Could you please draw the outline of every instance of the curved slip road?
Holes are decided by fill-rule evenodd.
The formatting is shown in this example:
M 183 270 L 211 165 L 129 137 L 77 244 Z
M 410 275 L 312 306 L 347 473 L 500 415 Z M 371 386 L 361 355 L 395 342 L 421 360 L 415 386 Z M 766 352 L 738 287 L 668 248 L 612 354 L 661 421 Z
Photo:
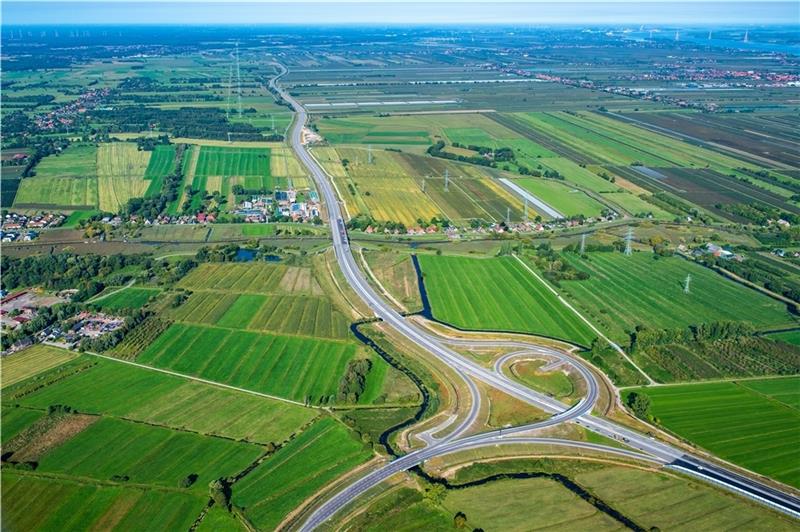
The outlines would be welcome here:
M 556 412 L 553 417 L 537 424 L 507 430 L 505 434 L 510 435 L 572 420 L 576 423 L 604 436 L 623 441 L 629 446 L 677 469 L 768 505 L 793 517 L 800 518 L 800 498 L 687 454 L 681 450 L 638 433 L 617 424 L 590 414 L 593 403 L 583 401 L 566 411 L 559 410 L 552 399 L 470 361 L 446 346 L 450 341 L 441 339 L 420 328 L 395 311 L 374 292 L 359 269 L 351 252 L 339 201 L 325 172 L 302 143 L 302 132 L 308 117 L 305 108 L 276 82 L 289 71 L 279 64 L 281 72 L 269 81 L 269 86 L 291 105 L 297 115 L 290 131 L 289 141 L 296 154 L 310 173 L 327 207 L 335 255 L 345 279 L 375 314 L 407 338 L 426 350 L 459 373 L 479 380 L 516 398 L 549 412 Z M 406 470 L 429 458 L 447 453 L 445 445 L 455 445 L 468 440 L 475 446 L 495 444 L 499 434 L 450 439 L 401 457 L 378 470 L 372 472 L 342 490 L 317 508 L 302 526 L 302 530 L 312 530 L 362 493 L 397 472 Z M 471 408 L 478 406 L 478 400 L 474 400 Z

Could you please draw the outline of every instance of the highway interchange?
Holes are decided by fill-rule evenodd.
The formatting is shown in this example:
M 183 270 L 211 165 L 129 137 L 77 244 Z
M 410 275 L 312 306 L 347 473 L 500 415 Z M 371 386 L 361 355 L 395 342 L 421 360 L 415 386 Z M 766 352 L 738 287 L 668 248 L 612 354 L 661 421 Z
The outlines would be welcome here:
M 305 520 L 300 529 L 312 531 L 364 493 L 397 473 L 408 470 L 432 458 L 474 448 L 496 445 L 544 444 L 579 448 L 654 462 L 748 497 L 796 518 L 800 518 L 800 498 L 691 455 L 680 449 L 591 414 L 598 395 L 598 384 L 592 372 L 579 360 L 556 349 L 522 341 L 498 341 L 458 340 L 441 337 L 421 327 L 397 312 L 371 288 L 351 252 L 339 203 L 329 177 L 302 142 L 302 132 L 307 120 L 306 109 L 277 83 L 288 71 L 281 65 L 276 65 L 281 72 L 268 82 L 295 110 L 295 119 L 290 130 L 289 141 L 296 154 L 313 178 L 327 208 L 335 255 L 344 278 L 353 290 L 369 307 L 374 314 L 409 340 L 439 359 L 463 379 L 471 393 L 470 410 L 465 418 L 443 438 L 426 438 L 427 446 L 402 456 L 368 473 L 340 490 L 317 507 Z M 532 356 L 561 361 L 573 366 L 586 382 L 587 393 L 577 404 L 570 406 L 520 384 L 503 374 L 501 366 L 511 358 Z M 553 415 L 544 421 L 485 433 L 463 436 L 477 418 L 480 406 L 480 397 L 474 381 L 478 381 Z M 531 436 L 529 432 L 567 422 L 575 423 L 596 433 L 625 443 L 630 450 L 584 442 Z M 477 344 L 517 349 L 497 362 L 494 368 L 485 368 L 455 351 L 452 346 L 473 346 Z

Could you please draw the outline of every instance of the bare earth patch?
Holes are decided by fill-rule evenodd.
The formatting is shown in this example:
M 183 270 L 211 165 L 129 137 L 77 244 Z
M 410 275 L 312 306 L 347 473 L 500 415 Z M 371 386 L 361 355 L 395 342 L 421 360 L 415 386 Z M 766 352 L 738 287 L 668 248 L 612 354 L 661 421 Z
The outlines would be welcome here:
M 96 416 L 82 415 L 68 415 L 53 422 L 49 419 L 41 420 L 45 423 L 52 423 L 52 425 L 33 437 L 18 451 L 14 452 L 13 459 L 17 462 L 34 462 L 53 448 L 57 447 L 78 434 L 100 418 Z

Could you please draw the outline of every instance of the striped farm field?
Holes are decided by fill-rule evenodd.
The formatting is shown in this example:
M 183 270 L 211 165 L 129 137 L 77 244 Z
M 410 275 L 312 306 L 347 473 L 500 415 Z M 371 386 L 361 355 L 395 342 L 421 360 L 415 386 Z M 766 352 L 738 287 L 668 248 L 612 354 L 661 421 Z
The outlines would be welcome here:
M 207 495 L 157 489 L 143 489 L 139 487 L 105 486 L 51 478 L 34 477 L 21 472 L 12 472 L 4 469 L 2 475 L 3 521 L 4 529 L 11 530 L 40 531 L 58 530 L 64 531 L 105 530 L 140 530 L 149 529 L 172 530 L 188 530 L 207 502 Z
M 284 441 L 296 430 L 318 415 L 316 410 L 292 404 L 214 386 L 115 361 L 99 360 L 95 366 L 57 381 L 15 400 L 24 408 L 2 408 L 3 440 L 18 427 L 29 424 L 40 411 L 26 409 L 45 409 L 52 404 L 67 404 L 84 413 L 117 416 L 132 420 L 240 440 L 261 443 Z
M 396 221 L 412 227 L 420 219 L 428 220 L 434 216 L 463 221 L 471 219 L 505 220 L 509 208 L 512 220 L 521 220 L 523 215 L 522 205 L 518 199 L 500 186 L 486 170 L 478 167 L 415 154 L 373 150 L 371 164 L 366 149 L 359 147 L 341 147 L 336 149 L 315 149 L 314 153 L 323 166 L 335 177 L 337 188 L 350 214 L 369 214 L 377 220 Z M 445 190 L 445 171 L 448 176 L 448 186 Z M 344 160 L 349 161 L 345 169 Z
M 174 145 L 158 145 L 152 152 L 148 165 L 144 174 L 145 179 L 150 180 L 162 178 L 172 172 L 174 168 L 176 150 Z
M 795 487 L 800 487 L 800 462 L 797 458 L 797 450 L 800 446 L 800 377 L 675 385 L 641 388 L 635 390 L 649 396 L 652 401 L 651 412 L 662 426 L 722 458 Z
M 181 306 L 171 312 L 170 317 L 176 320 L 200 324 L 207 324 L 212 325 L 217 324 L 222 317 L 236 301 L 239 295 L 235 293 L 207 292 L 196 292 L 191 295 Z
M 353 436 L 346 427 L 333 418 L 324 418 L 313 425 L 261 464 L 237 484 L 233 497 L 233 503 L 243 508 L 246 516 L 259 530 L 274 530 L 288 514 L 321 488 L 338 477 L 371 457 L 373 453 Z
M 419 260 L 423 272 L 425 285 L 434 317 L 460 328 L 482 330 L 495 330 L 536 334 L 568 340 L 588 346 L 595 336 L 587 326 L 550 291 L 548 287 L 538 280 L 515 259 L 510 257 L 486 259 L 446 256 L 420 255 Z
M 153 151 L 147 168 L 144 174 L 144 179 L 150 181 L 144 196 L 151 197 L 159 195 L 162 189 L 164 178 L 172 173 L 175 167 L 176 147 L 171 144 L 169 145 L 157 145 Z
M 47 473 L 57 473 L 102 480 L 107 480 L 116 475 L 127 475 L 131 483 L 173 487 L 179 486 L 182 479 L 193 473 L 199 476 L 192 489 L 206 494 L 208 482 L 223 476 L 230 475 L 242 470 L 263 452 L 260 446 L 186 432 L 181 432 L 144 424 L 103 417 L 42 457 L 36 470 Z
M 139 362 L 247 389 L 300 401 L 310 400 L 313 404 L 335 396 L 340 378 L 348 362 L 356 354 L 356 344 L 310 337 L 286 336 L 238 330 L 182 324 L 174 324 L 137 358 Z
M 60 365 L 77 357 L 76 353 L 63 349 L 41 344 L 36 344 L 23 350 L 0 358 L 0 368 L 2 375 L 2 386 L 6 387 Z
M 150 183 L 144 177 L 151 155 L 150 151 L 138 150 L 136 143 L 116 142 L 101 144 L 97 152 L 97 168 L 99 199 L 99 209 L 108 212 L 117 212 L 127 203 L 128 199 L 136 197 L 143 197 Z
M 266 295 L 254 294 L 225 293 L 214 291 L 199 291 L 192 294 L 185 303 L 172 312 L 171 317 L 177 321 L 200 324 L 215 325 L 226 328 L 243 329 L 329 338 L 347 338 L 349 329 L 349 323 L 346 317 L 334 307 L 328 298 L 323 296 Z
M 280 332 L 290 334 L 302 334 L 313 336 L 331 338 L 347 338 L 349 334 L 349 322 L 346 317 L 333 306 L 329 299 L 324 297 L 292 296 L 271 296 L 260 306 L 247 325 L 247 329 Z M 248 315 L 243 313 L 239 315 Z
M 628 332 L 641 323 L 653 328 L 681 328 L 693 324 L 716 321 L 735 321 L 748 322 L 758 328 L 777 328 L 796 323 L 783 304 L 744 286 L 727 279 L 704 267 L 677 257 L 656 257 L 650 253 L 634 253 L 631 257 L 620 253 L 590 253 L 587 261 L 574 254 L 564 254 L 564 259 L 577 268 L 590 274 L 589 280 L 562 282 L 562 293 L 602 330 L 617 340 L 626 341 Z M 687 275 L 691 275 L 690 294 L 684 293 L 684 283 Z
M 267 294 L 274 292 L 279 289 L 281 280 L 286 272 L 285 266 L 261 263 L 234 264 L 208 263 L 201 265 L 193 270 L 178 283 L 179 287 L 192 290 L 197 289 L 230 291 Z
M 207 146 L 201 146 L 195 170 L 193 186 L 198 191 L 201 187 L 210 192 L 216 190 L 225 193 L 222 183 L 232 177 L 244 178 L 243 186 L 247 189 L 271 189 L 273 185 L 270 169 L 270 148 L 242 148 Z
M 15 207 L 25 208 L 26 205 L 71 207 L 76 206 L 89 208 L 98 206 L 97 151 L 96 145 L 72 145 L 60 154 L 47 156 L 36 166 L 36 175 L 21 180 L 14 202 Z

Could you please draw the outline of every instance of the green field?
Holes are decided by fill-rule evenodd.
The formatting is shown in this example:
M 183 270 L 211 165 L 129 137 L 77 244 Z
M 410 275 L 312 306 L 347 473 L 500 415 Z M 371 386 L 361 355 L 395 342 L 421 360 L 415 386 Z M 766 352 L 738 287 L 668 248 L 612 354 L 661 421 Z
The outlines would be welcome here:
M 275 234 L 275 225 L 271 224 L 248 224 L 241 227 L 242 235 L 247 236 L 270 236 Z
M 245 189 L 272 189 L 273 183 L 270 171 L 270 148 L 240 148 L 209 146 L 201 146 L 194 175 L 193 188 L 197 190 L 205 189 L 211 192 L 218 190 L 225 195 L 228 191 L 224 190 L 226 178 L 237 177 L 242 179 L 241 183 Z
M 285 336 L 194 325 L 174 324 L 137 358 L 138 362 L 149 364 L 239 387 L 300 401 L 310 400 L 314 404 L 336 395 L 339 380 L 349 360 L 355 355 L 356 346 L 351 343 L 313 338 Z
M 110 418 L 101 418 L 41 458 L 37 471 L 62 474 L 100 480 L 107 480 L 116 475 L 127 475 L 131 483 L 178 487 L 182 479 L 194 473 L 199 477 L 192 488 L 205 493 L 209 482 L 222 476 L 233 474 L 243 469 L 262 453 L 261 447 L 251 444 L 235 442 L 227 439 L 204 436 Z
M 636 389 L 652 398 L 652 413 L 662 426 L 722 458 L 795 487 L 800 487 L 800 463 L 797 459 L 797 450 L 800 445 L 800 377 L 662 386 Z
M 191 493 L 119 486 L 100 486 L 95 484 L 30 476 L 25 474 L 4 470 L 2 474 L 3 524 L 5 530 L 45 531 L 123 530 L 161 529 L 166 530 L 188 530 L 206 503 L 206 497 Z
M 588 346 L 595 335 L 575 314 L 560 302 L 552 292 L 513 258 L 476 259 L 463 257 L 420 255 L 419 260 L 434 317 L 457 327 L 468 329 L 509 331 L 536 334 L 568 340 Z
M 147 304 L 151 297 L 157 296 L 161 293 L 161 289 L 152 288 L 130 287 L 106 296 L 101 295 L 102 299 L 91 302 L 104 310 L 135 309 L 141 308 Z M 110 292 L 114 290 L 118 290 L 118 288 L 114 288 Z
M 2 374 L 2 386 L 6 387 L 60 365 L 75 358 L 77 354 L 73 352 L 42 344 L 36 344 L 23 350 L 0 358 L 0 370 Z
M 99 209 L 106 212 L 117 212 L 126 205 L 129 199 L 144 196 L 149 184 L 144 177 L 152 152 L 138 150 L 136 143 L 120 142 L 114 143 L 104 143 L 99 146 L 97 153 L 97 167 L 99 202 Z
M 113 361 L 99 360 L 95 366 L 26 395 L 18 401 L 23 407 L 45 409 L 52 404 L 67 404 L 81 412 L 114 416 L 207 434 L 262 443 L 283 441 L 297 429 L 318 415 L 316 410 L 205 384 Z M 18 409 L 11 410 L 3 408 L 4 433 L 7 414 L 23 416 Z
M 615 203 L 635 216 L 642 214 L 652 214 L 652 219 L 668 221 L 674 220 L 675 215 L 629 192 L 604 192 L 601 198 Z
M 514 179 L 514 182 L 566 216 L 583 215 L 587 217 L 597 217 L 605 207 L 582 191 L 563 184 L 559 181 L 536 178 Z
M 2 427 L 2 443 L 5 443 L 33 423 L 42 417 L 44 413 L 40 411 L 21 408 L 3 408 L 0 420 Z
M 286 272 L 286 267 L 282 266 L 262 263 L 228 264 L 211 263 L 201 265 L 193 270 L 179 282 L 177 286 L 193 290 L 197 289 L 208 290 L 221 290 L 229 292 L 246 292 L 266 294 L 277 292 L 281 290 L 281 282 Z
M 331 418 L 324 418 L 313 425 L 286 446 L 270 457 L 236 485 L 233 496 L 233 503 L 243 508 L 246 516 L 261 530 L 274 530 L 285 516 L 318 490 L 338 477 L 371 457 L 371 451 L 355 438 L 344 425 Z
M 95 145 L 72 145 L 61 154 L 46 156 L 36 167 L 36 176 L 22 179 L 14 203 L 15 207 L 66 207 L 77 206 L 96 207 L 99 201 L 96 163 L 97 157 L 97 149 Z
M 88 219 L 94 215 L 99 214 L 99 211 L 91 210 L 78 210 L 70 213 L 64 222 L 63 227 L 68 228 L 74 228 L 78 227 L 79 223 L 84 220 Z
M 506 530 L 556 529 L 569 530 L 593 530 L 615 529 L 621 524 L 597 509 L 555 481 L 544 478 L 532 478 L 513 480 L 498 480 L 484 485 L 448 491 L 443 505 L 453 514 L 460 511 L 466 514 L 471 528 Z
M 795 330 L 791 331 L 771 334 L 767 336 L 772 339 L 777 340 L 791 344 L 800 346 L 800 330 Z
M 144 179 L 150 181 L 144 196 L 151 197 L 159 195 L 162 189 L 164 178 L 175 170 L 175 163 L 176 150 L 175 145 L 169 145 L 157 145 L 153 151 L 146 170 L 144 174 Z
M 727 279 L 706 268 L 677 257 L 656 257 L 650 253 L 634 253 L 631 257 L 620 253 L 589 253 L 589 261 L 572 254 L 563 254 L 565 260 L 577 268 L 591 274 L 588 280 L 562 282 L 562 293 L 605 333 L 621 343 L 627 340 L 627 331 L 632 331 L 636 325 L 645 324 L 651 328 L 681 328 L 693 324 L 725 320 L 748 322 L 759 328 L 774 328 L 795 323 L 783 304 L 755 291 Z M 687 274 L 691 275 L 690 294 L 683 293 Z
M 426 530 L 446 530 L 453 527 L 453 518 L 445 509 L 431 503 L 417 490 L 402 486 L 397 488 L 382 489 L 379 495 L 354 514 L 347 516 L 347 530 L 369 530 L 374 531 L 387 530 L 408 532 Z
M 211 291 L 199 291 L 192 294 L 187 301 L 171 314 L 174 319 L 184 322 L 219 326 L 227 328 L 274 332 L 326 338 L 344 339 L 349 336 L 349 323 L 346 317 L 333 306 L 329 299 L 323 296 L 242 294 Z
M 157 145 L 153 151 L 144 175 L 144 178 L 148 180 L 160 179 L 172 172 L 174 168 L 176 149 L 174 145 Z
M 559 368 L 547 372 L 541 371 L 541 367 L 548 364 L 540 360 L 534 360 L 532 361 L 520 361 L 514 364 L 511 368 L 511 374 L 519 380 L 532 388 L 543 392 L 552 397 L 571 404 L 577 401 L 580 397 L 580 390 L 576 383 L 572 378 Z

